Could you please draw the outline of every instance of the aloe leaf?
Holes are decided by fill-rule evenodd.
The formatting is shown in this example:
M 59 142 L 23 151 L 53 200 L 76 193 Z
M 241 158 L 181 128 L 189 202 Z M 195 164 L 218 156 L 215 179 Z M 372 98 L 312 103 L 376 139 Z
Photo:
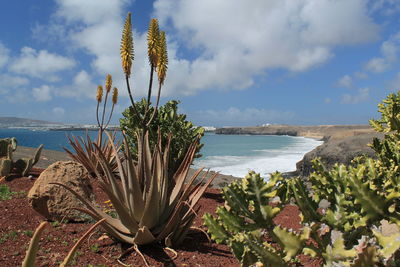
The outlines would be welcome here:
M 24 260 L 22 264 L 22 267 L 33 267 L 37 266 L 35 264 L 37 252 L 39 248 L 39 246 L 38 246 L 41 234 L 45 228 L 48 224 L 47 222 L 42 222 L 35 231 L 35 232 L 32 238 L 28 249 Z
M 69 265 L 73 258 L 77 250 L 85 239 L 88 238 L 91 233 L 95 230 L 97 226 L 103 223 L 107 219 L 102 219 L 96 223 L 77 241 L 73 247 L 69 252 L 67 256 L 64 260 L 60 265 L 60 267 L 64 267 Z

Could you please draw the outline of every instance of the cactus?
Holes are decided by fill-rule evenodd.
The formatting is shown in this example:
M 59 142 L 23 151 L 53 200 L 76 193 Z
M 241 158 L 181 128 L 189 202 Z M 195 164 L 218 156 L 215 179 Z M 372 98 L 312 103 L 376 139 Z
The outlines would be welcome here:
M 17 141 L 15 137 L 11 137 L 13 138 L 8 138 L 0 139 L 0 158 L 5 157 L 8 153 L 8 146 L 10 146 L 12 147 L 12 151 L 15 151 L 17 147 Z
M 3 148 L 3 144 L 7 144 L 6 148 L 7 148 L 6 152 L 0 158 L 0 177 L 7 177 L 10 173 L 11 172 L 13 163 L 12 158 L 12 152 L 14 149 L 12 143 L 8 142 L 1 142 L 0 140 L 0 147 L 1 145 Z M 12 139 L 16 140 L 15 138 Z
M 23 158 L 13 161 L 12 152 L 16 150 L 17 146 L 17 141 L 15 137 L 10 138 L 0 139 L 0 177 L 7 177 L 15 167 L 16 172 L 21 174 L 22 176 L 26 176 L 35 164 L 39 161 L 41 152 L 43 148 L 43 144 L 38 147 L 35 153 L 33 158 Z
M 378 106 L 382 115 L 380 120 L 370 120 L 371 125 L 378 131 L 386 134 L 382 140 L 374 139 L 370 146 L 375 151 L 377 158 L 358 157 L 353 160 L 351 166 L 340 165 L 336 164 L 331 170 L 327 170 L 318 158 L 313 161 L 314 172 L 306 178 L 277 179 L 278 173 L 273 174 L 268 184 L 252 171 L 241 183 L 233 183 L 223 190 L 226 207 L 217 208 L 217 218 L 206 213 L 204 220 L 213 240 L 228 244 L 243 266 L 247 266 L 260 262 L 267 266 L 286 266 L 292 264 L 300 253 L 323 259 L 324 266 L 400 266 L 399 252 L 400 246 L 400 90 L 396 95 L 392 94 Z M 291 199 L 299 207 L 302 227 L 298 234 L 273 224 L 273 219 Z M 280 196 L 281 203 L 272 203 L 272 197 Z M 316 247 L 307 241 L 310 237 L 316 242 Z
M 31 170 L 34 165 L 39 161 L 41 152 L 43 148 L 43 144 L 41 144 L 36 150 L 36 151 L 33 158 L 22 158 L 17 160 L 13 165 L 15 168 L 17 173 L 19 173 L 23 176 L 26 176 Z

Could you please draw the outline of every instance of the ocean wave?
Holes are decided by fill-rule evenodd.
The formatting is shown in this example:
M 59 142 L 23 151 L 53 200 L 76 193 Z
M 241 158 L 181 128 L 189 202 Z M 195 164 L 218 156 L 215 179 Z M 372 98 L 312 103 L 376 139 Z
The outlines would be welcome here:
M 214 171 L 218 171 L 223 174 L 236 176 L 237 177 L 243 177 L 251 170 L 261 174 L 265 178 L 269 177 L 269 174 L 277 171 L 284 172 L 288 172 L 296 170 L 296 163 L 301 160 L 306 153 L 323 143 L 322 141 L 300 137 L 291 137 L 293 142 L 280 149 L 252 149 L 253 155 L 237 156 L 226 155 L 212 156 L 208 156 L 195 161 L 195 167 L 207 167 Z

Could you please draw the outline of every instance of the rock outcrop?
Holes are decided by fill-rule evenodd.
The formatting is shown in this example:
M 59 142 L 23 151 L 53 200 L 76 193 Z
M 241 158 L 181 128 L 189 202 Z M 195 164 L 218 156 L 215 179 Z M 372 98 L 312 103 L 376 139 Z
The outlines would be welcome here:
M 295 172 L 285 173 L 289 177 L 295 175 L 308 176 L 312 170 L 312 165 L 311 160 L 319 156 L 325 165 L 329 169 L 336 163 L 350 164 L 353 158 L 362 155 L 374 157 L 374 151 L 368 146 L 374 136 L 380 138 L 384 135 L 375 132 L 369 125 L 330 125 L 308 126 L 272 125 L 259 127 L 234 127 L 218 128 L 216 131 L 217 134 L 239 134 L 262 135 L 280 135 L 299 136 L 322 139 L 324 143 L 305 155 L 303 159 L 297 163 Z
M 372 133 L 373 132 L 372 128 L 368 125 L 330 125 L 308 126 L 301 126 L 279 125 L 267 125 L 269 126 L 247 127 L 233 127 L 219 128 L 215 130 L 216 134 L 239 134 L 262 135 L 279 135 L 300 136 L 323 139 L 321 138 L 342 138 L 350 136 L 368 133 Z
M 369 134 L 364 134 L 342 138 L 330 138 L 323 144 L 311 151 L 306 154 L 301 161 L 296 164 L 297 169 L 296 174 L 303 176 L 308 176 L 312 171 L 312 165 L 311 160 L 317 157 L 320 157 L 325 166 L 329 169 L 336 163 L 350 164 L 352 159 L 358 156 L 365 155 L 370 157 L 374 157 L 374 151 L 367 145 L 372 142 L 373 137 L 383 138 L 383 135 L 378 133 L 367 133 Z
M 71 221 L 83 221 L 88 219 L 79 212 L 71 209 L 77 207 L 82 207 L 82 203 L 70 192 L 58 185 L 50 184 L 48 183 L 57 182 L 67 185 L 80 195 L 91 201 L 95 200 L 91 184 L 90 183 L 88 173 L 82 165 L 73 161 L 59 161 L 49 166 L 45 171 L 43 171 L 32 187 L 28 194 L 28 200 L 33 209 L 49 220 L 56 221 L 66 220 Z

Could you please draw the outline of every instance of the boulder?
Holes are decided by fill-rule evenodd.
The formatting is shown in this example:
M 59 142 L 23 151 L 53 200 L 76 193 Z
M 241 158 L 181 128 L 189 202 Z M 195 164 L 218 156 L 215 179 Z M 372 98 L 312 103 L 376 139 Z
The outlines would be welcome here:
M 88 217 L 79 211 L 73 210 L 70 208 L 83 207 L 82 202 L 73 194 L 64 188 L 58 185 L 51 184 L 49 183 L 56 182 L 67 185 L 81 196 L 93 202 L 94 198 L 93 189 L 90 183 L 88 173 L 84 167 L 79 163 L 72 161 L 58 161 L 49 166 L 46 170 L 43 171 L 32 187 L 28 194 L 28 201 L 34 210 L 49 220 L 56 221 L 84 221 L 88 219 Z

